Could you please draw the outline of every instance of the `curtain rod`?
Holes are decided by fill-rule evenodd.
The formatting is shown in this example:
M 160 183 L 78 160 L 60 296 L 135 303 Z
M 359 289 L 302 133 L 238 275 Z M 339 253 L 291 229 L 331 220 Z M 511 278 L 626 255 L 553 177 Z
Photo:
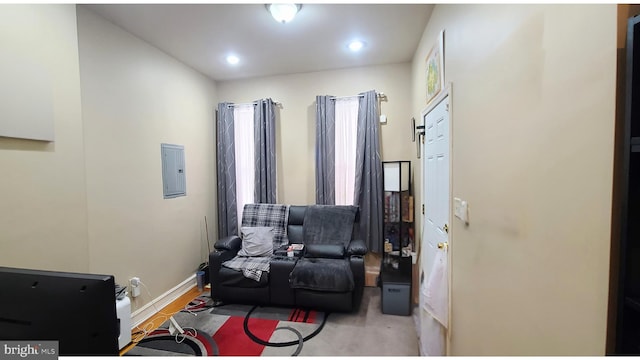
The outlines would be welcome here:
M 228 105 L 227 104 L 228 108 L 240 106 L 255 105 L 253 106 L 257 105 L 257 102 L 252 102 L 250 103 L 236 103 Z M 274 105 L 278 106 L 282 105 L 282 103 L 277 101 L 273 101 Z
M 358 95 L 334 97 L 329 98 L 332 100 L 349 98 L 360 97 L 364 97 L 364 95 L 360 95 L 360 94 Z M 382 101 L 386 101 L 387 99 L 387 95 L 381 92 L 379 93 L 376 92 L 377 98 L 381 100 Z

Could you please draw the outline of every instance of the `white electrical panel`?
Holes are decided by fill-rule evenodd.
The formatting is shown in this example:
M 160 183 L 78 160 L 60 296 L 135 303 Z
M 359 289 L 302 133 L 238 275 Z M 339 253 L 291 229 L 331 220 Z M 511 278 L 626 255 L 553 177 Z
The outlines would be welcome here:
M 185 160 L 184 151 L 184 146 L 180 145 L 165 144 L 161 144 L 162 166 L 163 194 L 165 199 L 178 197 L 181 196 L 186 196 Z

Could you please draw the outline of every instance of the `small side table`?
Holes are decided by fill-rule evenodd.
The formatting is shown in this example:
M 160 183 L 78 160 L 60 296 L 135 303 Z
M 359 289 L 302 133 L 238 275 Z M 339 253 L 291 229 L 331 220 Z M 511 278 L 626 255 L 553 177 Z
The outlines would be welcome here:
M 406 257 L 392 256 L 387 254 L 388 259 L 383 258 L 383 261 L 380 270 L 381 296 L 382 313 L 396 315 L 411 315 L 412 310 L 411 303 L 412 269 L 412 262 L 411 257 Z

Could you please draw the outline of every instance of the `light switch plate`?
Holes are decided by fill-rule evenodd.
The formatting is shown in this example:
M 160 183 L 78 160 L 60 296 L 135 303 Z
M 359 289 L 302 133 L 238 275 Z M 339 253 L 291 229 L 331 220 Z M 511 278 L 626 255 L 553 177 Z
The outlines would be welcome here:
M 457 218 L 461 219 L 461 204 L 462 200 L 460 198 L 454 197 L 454 214 Z
M 468 203 L 465 201 L 461 199 L 456 197 L 455 199 L 454 197 L 454 215 L 461 220 L 466 224 L 468 224 L 469 220 L 468 219 Z
M 461 213 L 462 217 L 461 218 L 464 222 L 464 223 L 468 225 L 469 221 L 469 209 L 467 201 L 463 200 L 462 199 L 461 206 Z

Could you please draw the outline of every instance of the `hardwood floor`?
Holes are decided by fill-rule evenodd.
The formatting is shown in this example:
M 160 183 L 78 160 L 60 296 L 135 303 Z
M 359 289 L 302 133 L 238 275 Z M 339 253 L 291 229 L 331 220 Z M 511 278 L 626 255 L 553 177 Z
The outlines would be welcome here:
M 205 287 L 204 291 L 200 292 L 194 285 L 194 287 L 174 301 L 170 304 L 159 310 L 160 311 L 133 329 L 132 330 L 132 342 L 120 351 L 120 357 L 134 347 L 138 341 L 139 341 L 145 336 L 141 329 L 145 329 L 150 332 L 156 329 L 172 315 L 180 311 L 191 301 L 197 297 L 210 291 L 209 286 Z

